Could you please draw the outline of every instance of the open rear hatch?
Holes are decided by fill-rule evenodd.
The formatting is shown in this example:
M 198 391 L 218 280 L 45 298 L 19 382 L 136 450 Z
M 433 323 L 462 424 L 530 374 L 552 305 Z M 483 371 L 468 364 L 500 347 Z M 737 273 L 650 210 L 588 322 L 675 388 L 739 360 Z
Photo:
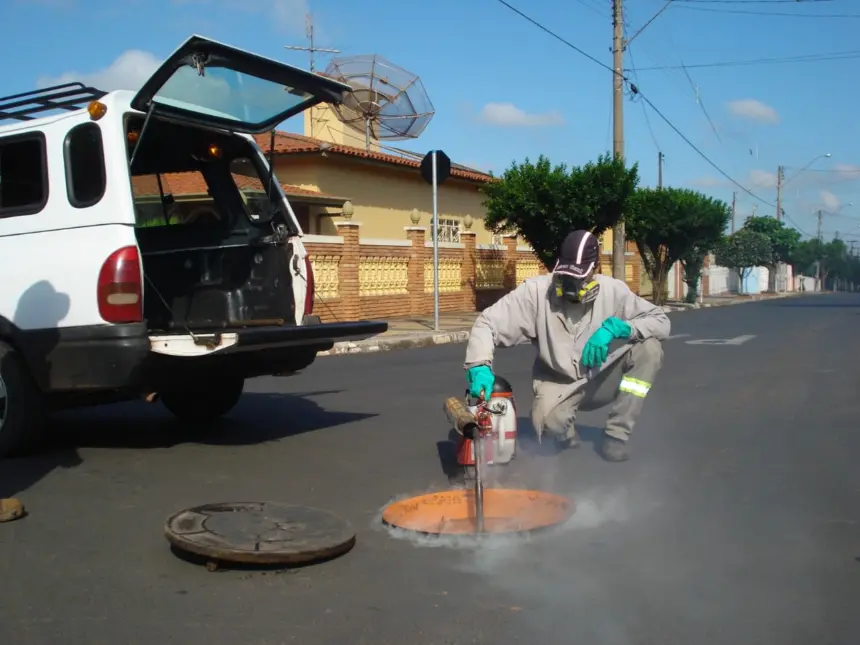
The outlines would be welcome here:
M 285 120 L 321 102 L 341 103 L 344 93 L 352 89 L 349 85 L 233 47 L 194 35 L 169 56 L 132 99 L 131 107 L 148 114 L 154 107 L 156 114 L 189 123 L 251 134 L 257 134 L 269 131 Z
M 192 36 L 160 66 L 132 100 L 132 107 L 146 114 L 127 119 L 130 165 L 144 277 L 144 316 L 153 335 L 193 335 L 228 331 L 240 334 L 232 348 L 267 345 L 326 344 L 339 338 L 368 337 L 385 331 L 388 324 L 376 321 L 301 325 L 301 321 L 320 323 L 306 315 L 302 288 L 294 294 L 294 280 L 308 281 L 310 265 L 295 246 L 301 229 L 282 191 L 255 144 L 233 132 L 260 133 L 322 101 L 339 102 L 348 85 L 197 36 Z

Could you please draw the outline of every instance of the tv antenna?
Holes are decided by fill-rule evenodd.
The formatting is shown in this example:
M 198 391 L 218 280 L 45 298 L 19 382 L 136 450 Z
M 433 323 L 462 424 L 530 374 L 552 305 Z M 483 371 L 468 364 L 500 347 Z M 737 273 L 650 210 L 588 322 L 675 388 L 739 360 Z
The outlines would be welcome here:
M 370 148 L 371 139 L 403 140 L 416 138 L 421 134 L 436 112 L 419 77 L 395 65 L 378 55 L 357 55 L 332 59 L 325 71 L 325 75 L 349 85 L 354 89 L 344 93 L 342 102 L 332 107 L 340 121 L 353 129 L 364 133 L 366 149 Z
M 314 28 L 311 15 L 307 12 L 306 17 L 306 35 L 309 42 L 309 46 L 286 45 L 285 49 L 309 52 L 310 66 L 309 68 L 311 72 L 315 71 L 315 52 L 334 53 L 341 53 L 340 50 L 327 48 L 319 48 L 314 46 Z
M 320 48 L 315 46 L 314 41 L 314 27 L 312 18 L 310 13 L 306 13 L 306 36 L 309 42 L 308 46 L 286 45 L 285 49 L 300 51 L 307 51 L 309 54 L 309 69 L 313 74 L 315 71 L 315 53 L 318 52 L 340 54 L 340 50 L 328 48 Z M 314 133 L 314 125 L 315 121 L 314 114 L 314 107 L 309 110 L 310 120 L 310 135 L 313 139 Z

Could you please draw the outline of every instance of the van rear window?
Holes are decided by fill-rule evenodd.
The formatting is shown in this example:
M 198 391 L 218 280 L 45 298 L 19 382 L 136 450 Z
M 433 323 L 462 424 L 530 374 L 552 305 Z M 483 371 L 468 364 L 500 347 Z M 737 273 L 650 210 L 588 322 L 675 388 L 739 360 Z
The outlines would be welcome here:
M 147 227 L 181 226 L 195 224 L 204 226 L 220 224 L 220 214 L 203 175 L 197 171 L 140 175 L 132 176 L 132 183 L 136 213 L 136 224 L 138 228 Z
M 35 214 L 43 209 L 48 199 L 48 178 L 44 136 L 40 134 L 30 134 L 22 136 L 16 136 L 0 139 L 0 218 Z

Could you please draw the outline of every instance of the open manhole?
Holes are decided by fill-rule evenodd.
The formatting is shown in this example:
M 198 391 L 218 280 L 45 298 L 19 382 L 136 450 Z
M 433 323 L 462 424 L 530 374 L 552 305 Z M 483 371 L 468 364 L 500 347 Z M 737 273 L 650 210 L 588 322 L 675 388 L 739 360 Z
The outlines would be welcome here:
M 221 563 L 238 563 L 248 565 L 303 565 L 330 559 L 346 553 L 354 547 L 356 536 L 350 523 L 325 510 L 274 502 L 230 502 L 203 505 L 180 511 L 168 518 L 165 527 L 165 537 L 177 549 L 200 557 L 205 560 L 209 569 L 214 571 Z
M 575 506 L 569 499 L 551 493 L 522 489 L 490 489 L 483 490 L 483 531 L 479 531 L 474 490 L 452 490 L 427 494 L 394 502 L 384 509 L 381 520 L 386 524 L 399 529 L 431 535 L 461 535 L 530 533 L 554 527 L 567 521 L 575 512 Z

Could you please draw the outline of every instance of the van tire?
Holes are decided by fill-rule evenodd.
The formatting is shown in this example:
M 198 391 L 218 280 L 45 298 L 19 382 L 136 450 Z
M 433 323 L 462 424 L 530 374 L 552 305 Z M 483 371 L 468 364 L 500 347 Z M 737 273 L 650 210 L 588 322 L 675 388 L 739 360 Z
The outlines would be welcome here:
M 229 377 L 219 378 L 204 378 L 196 379 L 191 387 L 173 388 L 159 393 L 159 397 L 166 408 L 180 421 L 196 424 L 207 424 L 215 422 L 233 409 L 243 394 L 245 379 L 241 378 Z
M 29 453 L 36 445 L 42 437 L 45 423 L 44 410 L 40 392 L 22 355 L 7 343 L 0 340 L 0 395 L 4 397 L 0 404 L 0 413 L 2 420 L 0 427 L 0 458 L 20 456 Z

